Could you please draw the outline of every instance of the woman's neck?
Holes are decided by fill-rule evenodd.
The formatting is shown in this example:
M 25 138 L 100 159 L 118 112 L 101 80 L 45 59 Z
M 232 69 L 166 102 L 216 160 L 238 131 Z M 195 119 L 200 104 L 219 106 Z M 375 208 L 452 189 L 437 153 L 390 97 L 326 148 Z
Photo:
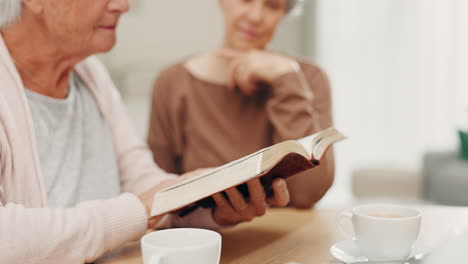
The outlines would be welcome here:
M 44 33 L 39 30 L 31 29 L 30 25 L 25 26 L 25 22 L 12 25 L 4 29 L 2 33 L 4 40 L 23 82 L 24 86 L 28 89 L 47 96 L 57 98 L 67 98 L 69 81 L 74 65 L 84 58 L 67 54 L 54 42 L 46 38 Z
M 233 43 L 227 35 L 225 35 L 221 44 L 220 48 L 223 49 L 234 50 L 242 52 L 246 52 L 250 50 L 266 50 L 267 48 L 267 46 L 266 45 L 261 47 L 247 47 L 249 46 L 244 47 L 240 47 L 240 46 Z
M 192 57 L 184 65 L 189 72 L 193 75 L 199 79 L 220 85 L 227 85 L 230 79 L 229 72 L 229 61 L 228 61 L 217 55 L 217 51 L 212 51 Z

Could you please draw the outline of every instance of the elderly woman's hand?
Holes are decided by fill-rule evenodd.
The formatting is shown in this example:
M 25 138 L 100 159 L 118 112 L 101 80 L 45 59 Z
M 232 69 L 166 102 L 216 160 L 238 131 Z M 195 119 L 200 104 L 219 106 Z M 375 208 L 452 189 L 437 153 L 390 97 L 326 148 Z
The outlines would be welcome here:
M 218 193 L 212 196 L 216 204 L 216 206 L 213 211 L 214 219 L 219 225 L 231 225 L 246 221 L 250 221 L 256 217 L 264 215 L 269 206 L 285 207 L 289 202 L 289 193 L 284 179 L 278 178 L 273 183 L 273 189 L 274 193 L 273 197 L 266 197 L 265 191 L 259 179 L 255 179 L 247 183 L 249 191 L 249 196 L 248 201 L 236 187 L 231 188 L 225 191 L 226 195 L 222 193 Z
M 283 74 L 300 70 L 298 63 L 294 60 L 280 54 L 270 52 L 262 50 L 253 50 L 244 52 L 226 49 L 224 49 L 217 52 L 218 56 L 230 61 L 229 62 L 230 67 L 229 72 L 230 79 L 229 86 L 233 90 L 236 86 L 244 93 L 251 96 L 255 91 L 259 82 L 269 83 L 270 84 Z
M 278 177 L 272 184 L 273 193 L 273 197 L 267 197 L 263 187 L 258 178 L 247 182 L 249 193 L 248 201 L 235 186 L 223 192 L 212 195 L 216 205 L 213 210 L 213 215 L 215 222 L 221 225 L 231 225 L 246 221 L 250 221 L 255 217 L 264 215 L 269 206 L 283 207 L 288 205 L 290 197 L 285 180 Z M 147 211 L 148 215 L 150 215 L 154 194 L 159 191 L 170 186 L 178 183 L 187 179 L 204 173 L 212 168 L 199 169 L 186 173 L 179 177 L 162 182 L 139 196 Z M 148 228 L 153 228 L 162 217 L 150 219 L 148 224 Z

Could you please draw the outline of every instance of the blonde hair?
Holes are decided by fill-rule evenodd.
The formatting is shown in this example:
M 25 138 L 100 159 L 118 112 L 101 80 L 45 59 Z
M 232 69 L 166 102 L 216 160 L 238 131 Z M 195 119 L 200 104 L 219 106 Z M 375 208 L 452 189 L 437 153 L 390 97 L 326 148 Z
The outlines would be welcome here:
M 22 0 L 0 0 L 0 29 L 4 28 L 7 25 L 13 22 L 20 16 L 22 7 Z

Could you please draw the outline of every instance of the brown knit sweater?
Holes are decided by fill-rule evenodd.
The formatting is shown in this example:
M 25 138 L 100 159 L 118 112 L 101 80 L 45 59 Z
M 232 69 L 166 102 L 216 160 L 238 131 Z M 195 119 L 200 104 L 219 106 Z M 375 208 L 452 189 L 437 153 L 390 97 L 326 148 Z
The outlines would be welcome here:
M 216 167 L 281 141 L 300 138 L 325 128 L 332 126 L 331 99 L 330 89 L 326 76 L 317 66 L 305 63 L 300 64 L 309 87 L 302 86 L 298 73 L 286 73 L 269 86 L 263 85 L 254 96 L 247 96 L 237 91 L 230 90 L 225 86 L 201 80 L 188 71 L 183 62 L 174 65 L 161 72 L 155 83 L 152 99 L 152 108 L 148 141 L 155 160 L 162 169 L 172 173 L 183 173 L 199 168 Z M 329 165 L 323 163 L 321 173 L 328 173 L 327 177 L 333 179 L 333 159 Z M 324 186 L 309 187 L 322 189 L 319 199 L 329 187 L 330 181 Z M 314 96 L 312 100 L 306 96 L 304 89 L 311 89 Z M 314 127 L 313 114 L 317 115 L 320 128 Z

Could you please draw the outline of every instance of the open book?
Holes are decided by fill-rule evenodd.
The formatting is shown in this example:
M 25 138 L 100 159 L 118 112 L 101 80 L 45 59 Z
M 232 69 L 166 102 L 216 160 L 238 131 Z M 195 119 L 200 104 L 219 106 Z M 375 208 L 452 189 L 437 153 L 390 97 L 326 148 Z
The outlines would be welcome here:
M 248 198 L 248 190 L 245 183 L 255 178 L 259 177 L 267 195 L 272 195 L 272 189 L 271 185 L 275 179 L 279 177 L 286 178 L 306 170 L 319 166 L 320 160 L 326 151 L 332 144 L 345 138 L 340 132 L 333 128 L 330 128 L 298 140 L 288 140 L 263 149 L 200 175 L 191 178 L 160 191 L 155 194 L 151 212 L 151 216 L 154 217 L 183 208 L 189 205 L 193 208 L 200 205 L 206 207 L 213 206 L 214 202 L 210 196 L 235 186 Z

